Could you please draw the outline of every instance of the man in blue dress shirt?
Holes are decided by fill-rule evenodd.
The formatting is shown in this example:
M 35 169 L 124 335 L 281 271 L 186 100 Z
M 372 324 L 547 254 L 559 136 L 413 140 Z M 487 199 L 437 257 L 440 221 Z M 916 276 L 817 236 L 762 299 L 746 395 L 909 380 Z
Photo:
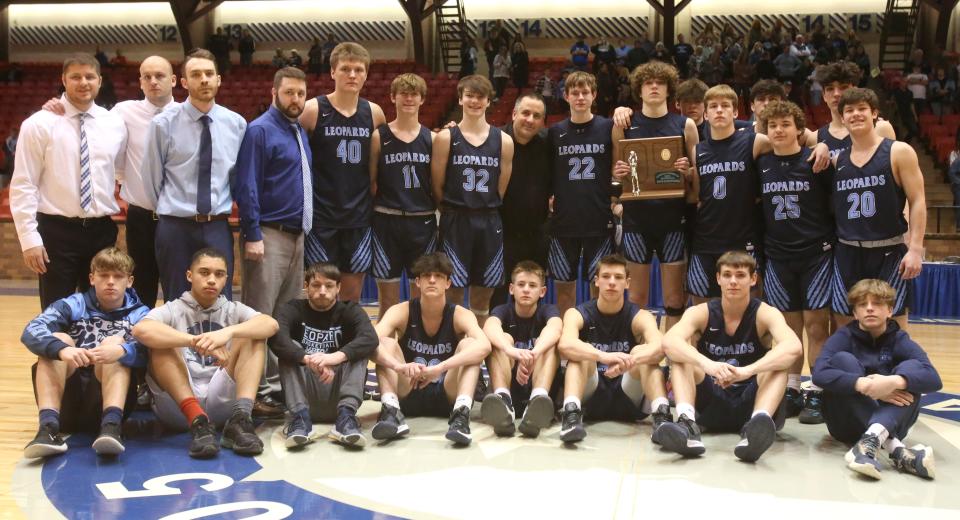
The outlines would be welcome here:
M 243 117 L 215 103 L 215 97 L 221 81 L 213 55 L 207 50 L 197 49 L 187 55 L 183 64 L 181 83 L 190 95 L 186 101 L 157 115 L 150 124 L 142 167 L 142 175 L 159 217 L 155 245 L 161 285 L 165 301 L 173 301 L 190 288 L 186 275 L 192 255 L 201 248 L 212 247 L 227 255 L 228 279 L 222 294 L 232 299 L 233 253 L 233 240 L 228 221 L 232 207 L 230 184 L 246 123 Z
M 273 104 L 267 111 L 249 125 L 244 136 L 237 161 L 237 173 L 232 182 L 233 194 L 239 208 L 243 257 L 243 303 L 264 314 L 272 315 L 275 309 L 300 296 L 303 285 L 303 251 L 304 231 L 309 232 L 312 225 L 312 201 L 311 155 L 306 132 L 297 122 L 306 102 L 306 78 L 303 71 L 293 66 L 276 71 L 272 90 Z M 280 384 L 276 356 L 269 352 L 266 367 L 267 385 L 261 385 L 261 396 L 265 398 L 268 391 L 280 391 Z

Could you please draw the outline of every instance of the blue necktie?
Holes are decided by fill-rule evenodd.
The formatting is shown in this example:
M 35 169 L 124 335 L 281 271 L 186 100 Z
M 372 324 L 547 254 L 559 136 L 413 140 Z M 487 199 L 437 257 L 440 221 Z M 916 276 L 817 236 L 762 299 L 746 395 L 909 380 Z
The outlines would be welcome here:
M 211 212 L 211 178 L 212 156 L 212 143 L 210 130 L 209 126 L 210 122 L 210 117 L 205 115 L 200 118 L 203 127 L 201 133 L 198 160 L 199 172 L 198 176 L 197 199 L 197 213 L 200 215 L 209 215 Z
M 302 230 L 304 234 L 308 234 L 312 227 L 313 212 L 312 201 L 312 176 L 311 171 L 303 145 L 299 125 L 295 123 L 291 125 L 297 140 L 300 154 L 303 192 Z
M 84 125 L 84 121 L 88 114 L 84 113 L 78 114 L 79 120 L 80 146 L 79 152 L 80 162 L 80 203 L 83 214 L 88 214 L 92 208 L 92 186 L 88 143 Z

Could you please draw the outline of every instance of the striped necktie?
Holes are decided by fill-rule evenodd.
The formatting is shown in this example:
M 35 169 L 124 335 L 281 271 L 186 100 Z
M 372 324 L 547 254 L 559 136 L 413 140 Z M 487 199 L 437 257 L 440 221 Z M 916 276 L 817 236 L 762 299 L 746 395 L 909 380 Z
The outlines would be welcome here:
M 93 201 L 92 197 L 93 193 L 91 178 L 90 162 L 88 142 L 84 124 L 84 121 L 89 115 L 83 112 L 78 114 L 79 122 L 80 146 L 79 153 L 80 161 L 80 204 L 82 211 L 85 215 L 90 213 L 93 205 Z
M 303 190 L 302 230 L 305 235 L 309 233 L 312 227 L 313 214 L 312 197 L 313 193 L 311 171 L 302 141 L 299 124 L 293 123 L 291 126 L 296 137 L 300 153 Z

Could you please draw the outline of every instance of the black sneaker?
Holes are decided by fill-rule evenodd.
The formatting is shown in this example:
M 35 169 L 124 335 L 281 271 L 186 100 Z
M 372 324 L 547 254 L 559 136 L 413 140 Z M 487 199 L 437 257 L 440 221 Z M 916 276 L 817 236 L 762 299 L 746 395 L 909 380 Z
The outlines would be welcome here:
M 191 436 L 191 440 L 189 448 L 189 455 L 194 458 L 209 458 L 215 456 L 219 451 L 220 447 L 216 440 L 216 434 L 212 425 L 209 421 L 208 417 L 204 415 L 200 415 L 194 419 L 189 428 Z
M 541 429 L 549 427 L 554 417 L 554 405 L 552 400 L 549 396 L 543 395 L 539 395 L 529 401 L 522 417 L 518 428 L 522 435 L 536 438 L 539 434 Z
M 374 426 L 372 432 L 372 437 L 377 440 L 388 440 L 400 437 L 409 433 L 409 428 L 400 409 L 387 404 L 382 404 L 381 410 L 377 422 Z
M 659 439 L 662 446 L 666 449 L 687 457 L 699 456 L 705 453 L 705 448 L 702 442 L 700 430 L 695 421 L 683 414 L 678 417 L 676 422 L 672 423 L 664 423 L 660 428 Z
M 142 411 L 151 410 L 152 395 L 147 384 L 142 382 L 137 389 L 137 394 L 136 409 Z
M 798 419 L 800 423 L 807 424 L 822 424 L 825 420 L 822 414 L 822 391 L 808 391 L 804 403 L 803 408 L 800 413 Z
M 848 464 L 848 468 L 871 478 L 879 480 L 881 477 L 881 467 L 876 455 L 880 444 L 879 438 L 875 435 L 871 434 L 864 434 L 860 439 L 845 455 L 845 460 Z
M 301 414 L 294 413 L 284 426 L 283 433 L 285 437 L 285 445 L 287 449 L 293 449 L 301 447 L 311 442 L 315 439 L 313 427 Z
M 125 448 L 122 442 L 121 429 L 121 424 L 109 422 L 101 425 L 100 434 L 91 445 L 97 454 L 103 456 L 116 456 L 123 452 Z
M 581 409 L 574 402 L 566 403 L 561 412 L 561 425 L 560 438 L 565 443 L 574 443 L 583 440 L 586 436 L 586 431 L 583 425 L 582 418 L 583 414 Z
M 673 422 L 673 418 L 670 409 L 669 404 L 662 404 L 652 413 L 651 418 L 653 430 L 652 432 L 651 439 L 654 444 L 661 444 L 659 437 L 659 433 L 663 425 L 668 424 Z
M 221 439 L 221 445 L 226 448 L 231 449 L 236 453 L 242 455 L 256 455 L 262 453 L 263 449 L 263 444 L 256 432 L 252 420 L 252 418 L 241 413 L 236 413 L 226 422 Z
M 915 475 L 927 479 L 935 479 L 935 465 L 933 449 L 934 448 L 918 444 L 911 448 L 899 447 L 894 450 L 890 457 L 892 464 L 898 471 Z
M 804 406 L 804 396 L 800 390 L 788 387 L 785 392 L 786 410 L 787 417 L 795 417 L 799 415 Z
M 460 406 L 452 411 L 448 421 L 449 427 L 445 437 L 449 440 L 459 445 L 465 446 L 470 444 L 472 439 L 469 426 L 470 420 L 470 410 L 465 406 Z
M 758 414 L 753 417 L 745 424 L 741 430 L 741 440 L 735 448 L 734 453 L 736 457 L 746 462 L 755 462 L 774 442 L 776 435 L 776 429 L 774 421 L 769 415 L 763 414 Z
M 59 429 L 50 424 L 42 424 L 38 429 L 36 436 L 24 449 L 24 457 L 30 459 L 42 458 L 61 454 L 67 451 L 68 448 L 60 434 Z
M 481 409 L 481 418 L 485 423 L 493 426 L 496 435 L 502 437 L 511 437 L 516 433 L 515 418 L 515 411 L 512 404 L 511 396 L 503 393 L 492 393 L 483 398 Z
M 365 446 L 366 440 L 361 431 L 359 422 L 353 409 L 342 405 L 338 409 L 338 415 L 334 427 L 328 436 L 335 441 L 346 446 L 361 448 Z

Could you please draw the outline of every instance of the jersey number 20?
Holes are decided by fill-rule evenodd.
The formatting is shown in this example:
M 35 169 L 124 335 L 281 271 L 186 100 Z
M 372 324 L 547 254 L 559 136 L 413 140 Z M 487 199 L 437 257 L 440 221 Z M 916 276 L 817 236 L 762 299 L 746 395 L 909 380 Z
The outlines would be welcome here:
M 847 200 L 851 205 L 848 211 L 847 218 L 851 220 L 859 218 L 862 216 L 868 218 L 874 216 L 876 212 L 875 194 L 871 191 L 865 191 L 861 193 L 853 192 L 848 195 Z

